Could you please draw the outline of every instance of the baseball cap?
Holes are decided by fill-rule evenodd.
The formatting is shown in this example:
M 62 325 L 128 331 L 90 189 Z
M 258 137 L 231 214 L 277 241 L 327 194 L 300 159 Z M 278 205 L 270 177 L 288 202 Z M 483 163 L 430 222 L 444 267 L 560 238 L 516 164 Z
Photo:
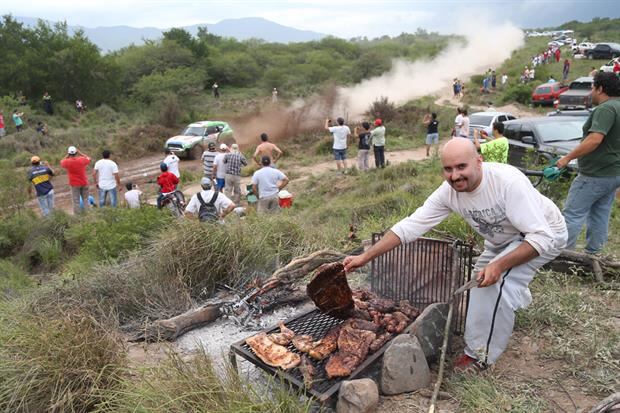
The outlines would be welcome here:
M 220 146 L 220 149 L 223 150 L 227 150 L 228 148 L 226 144 L 222 143 Z
M 378 118 L 377 118 L 374 123 L 375 126 L 379 126 L 382 125 L 382 120 Z
M 234 143 L 236 144 L 232 144 L 231 146 L 231 149 L 236 152 L 238 152 L 239 148 L 238 144 Z
M 215 149 L 216 145 L 215 146 L 215 142 L 209 142 L 208 144 L 208 148 L 211 149 Z
M 77 153 L 77 148 L 74 146 L 69 146 L 67 150 L 67 153 L 72 155 Z
M 207 177 L 203 177 L 200 183 L 204 190 L 205 189 L 210 189 L 213 185 L 213 183 L 211 179 Z
M 261 164 L 264 166 L 270 165 L 271 161 L 271 158 L 269 156 L 265 155 L 266 156 L 262 156 L 261 160 Z
M 32 164 L 37 163 L 41 162 L 40 161 L 40 157 L 35 155 L 31 157 L 31 162 Z

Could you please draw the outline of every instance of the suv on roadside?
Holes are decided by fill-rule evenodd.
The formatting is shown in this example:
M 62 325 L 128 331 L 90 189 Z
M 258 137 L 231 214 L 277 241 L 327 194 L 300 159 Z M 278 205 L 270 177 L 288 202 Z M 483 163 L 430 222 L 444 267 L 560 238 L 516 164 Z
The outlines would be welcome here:
M 184 157 L 188 159 L 199 159 L 208 143 L 210 142 L 223 143 L 229 143 L 234 142 L 233 131 L 227 122 L 220 121 L 199 121 L 188 125 L 179 135 L 170 138 L 166 141 L 165 148 L 169 149 L 180 157 Z
M 575 148 L 581 141 L 583 134 L 582 128 L 585 118 L 576 116 L 553 116 L 549 117 L 523 118 L 504 123 L 504 135 L 509 141 L 509 151 L 508 160 L 511 165 L 523 168 L 547 165 L 551 159 L 565 155 Z M 574 171 L 577 167 L 577 162 L 574 160 L 569 163 L 568 168 Z
M 568 90 L 567 90 L 559 95 L 559 99 L 558 108 L 564 110 L 569 109 L 586 109 L 592 107 L 592 101 L 591 97 L 592 91 L 593 77 L 587 76 L 589 77 L 581 77 L 570 83 Z
M 469 117 L 470 122 L 469 133 L 469 138 L 473 139 L 474 130 L 484 130 L 489 136 L 492 132 L 492 127 L 493 123 L 498 122 L 502 123 L 508 120 L 516 119 L 516 117 L 509 113 L 505 112 L 486 111 L 484 112 L 480 112 L 472 113 Z
M 551 83 L 547 83 L 539 85 L 532 93 L 531 98 L 531 104 L 535 106 L 538 105 L 553 105 L 555 101 L 559 98 L 560 94 L 568 90 L 568 86 L 562 84 L 558 82 Z
M 616 43 L 597 43 L 593 48 L 586 51 L 586 56 L 590 59 L 613 59 L 620 56 L 620 44 Z

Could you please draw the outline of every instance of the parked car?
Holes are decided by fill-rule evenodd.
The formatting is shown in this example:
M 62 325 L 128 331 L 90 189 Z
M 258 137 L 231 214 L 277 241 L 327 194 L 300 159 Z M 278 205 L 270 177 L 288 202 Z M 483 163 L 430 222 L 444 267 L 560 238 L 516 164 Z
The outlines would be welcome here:
M 552 83 L 547 83 L 539 85 L 532 93 L 531 102 L 534 106 L 539 105 L 553 105 L 558 98 L 559 98 L 560 94 L 568 90 L 568 86 L 565 85 L 558 82 L 554 82 Z
M 525 118 L 504 122 L 504 136 L 509 140 L 509 164 L 522 168 L 548 164 L 550 160 L 568 153 L 578 145 L 583 135 L 582 129 L 584 121 L 580 117 L 566 116 Z M 571 161 L 568 169 L 576 169 L 577 161 Z
M 591 95 L 592 91 L 593 77 L 587 76 L 589 77 L 581 77 L 571 82 L 568 89 L 559 95 L 558 109 L 586 109 L 592 107 L 592 102 Z
M 566 116 L 577 118 L 581 118 L 585 124 L 585 122 L 593 110 L 591 109 L 573 110 L 557 110 L 547 113 L 547 117 L 568 117 Z
M 620 44 L 616 43 L 597 43 L 594 47 L 586 52 L 588 59 L 612 59 L 620 56 Z
M 564 43 L 560 41 L 556 40 L 554 40 L 549 42 L 548 41 L 548 46 L 555 47 L 560 47 L 564 45 Z
M 620 64 L 620 57 L 618 57 L 611 60 L 607 63 L 601 66 L 600 69 L 601 72 L 613 72 L 615 63 L 616 64 Z
M 473 113 L 469 116 L 470 123 L 469 132 L 469 138 L 473 139 L 474 130 L 484 130 L 489 136 L 492 132 L 492 127 L 493 123 L 498 122 L 502 123 L 506 121 L 516 119 L 514 115 L 506 112 L 488 111 L 483 112 L 479 112 Z
M 582 54 L 586 54 L 587 51 L 591 49 L 595 46 L 593 43 L 586 42 L 582 42 L 577 45 L 572 46 L 572 49 L 573 53 L 577 54 L 578 53 Z
M 223 142 L 227 143 L 234 142 L 233 131 L 227 122 L 220 121 L 199 121 L 188 125 L 181 134 L 170 138 L 166 142 L 165 147 L 180 156 L 190 159 L 199 159 L 205 148 L 209 142 L 214 142 L 218 143 Z

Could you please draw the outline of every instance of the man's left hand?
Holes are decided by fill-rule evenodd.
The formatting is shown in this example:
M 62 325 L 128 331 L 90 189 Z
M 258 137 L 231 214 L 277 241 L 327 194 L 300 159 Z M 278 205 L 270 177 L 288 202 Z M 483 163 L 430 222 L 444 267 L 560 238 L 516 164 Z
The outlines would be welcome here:
M 491 262 L 481 271 L 479 273 L 477 277 L 478 282 L 479 282 L 478 286 L 480 288 L 489 286 L 497 282 L 500 278 L 503 271 L 500 266 L 493 262 Z
M 561 169 L 566 168 L 566 167 L 570 161 L 570 159 L 567 159 L 569 158 L 565 156 L 556 161 L 556 166 Z

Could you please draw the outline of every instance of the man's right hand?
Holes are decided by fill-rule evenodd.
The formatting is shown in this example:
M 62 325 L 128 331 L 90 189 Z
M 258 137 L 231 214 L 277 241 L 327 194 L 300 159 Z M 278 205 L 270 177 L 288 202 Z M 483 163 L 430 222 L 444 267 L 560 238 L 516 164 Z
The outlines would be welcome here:
M 345 273 L 349 273 L 352 272 L 366 264 L 369 261 L 365 259 L 363 255 L 359 255 L 355 256 L 346 256 L 343 262 L 345 271 Z

